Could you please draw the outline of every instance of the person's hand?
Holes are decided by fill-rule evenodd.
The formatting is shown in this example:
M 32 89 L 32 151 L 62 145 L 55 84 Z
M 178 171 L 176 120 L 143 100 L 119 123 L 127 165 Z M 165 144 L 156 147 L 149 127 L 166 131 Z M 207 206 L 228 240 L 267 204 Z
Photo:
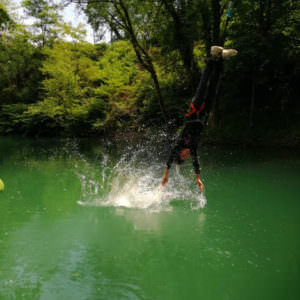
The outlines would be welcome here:
M 200 192 L 203 192 L 204 190 L 204 185 L 201 180 L 200 177 L 200 175 L 198 174 L 196 174 L 196 180 L 200 190 Z
M 164 173 L 161 183 L 162 186 L 165 186 L 168 181 L 168 169 L 166 168 L 164 172 Z

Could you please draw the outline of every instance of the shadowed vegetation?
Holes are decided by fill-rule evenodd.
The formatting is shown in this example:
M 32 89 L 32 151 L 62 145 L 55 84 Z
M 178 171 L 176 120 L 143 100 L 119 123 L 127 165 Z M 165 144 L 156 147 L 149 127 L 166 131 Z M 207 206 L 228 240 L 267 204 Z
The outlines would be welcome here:
M 95 32 L 95 37 L 110 37 L 110 43 L 104 43 L 95 39 L 95 45 L 85 42 L 82 27 L 74 28 L 62 21 L 60 6 L 45 0 L 25 0 L 23 5 L 28 16 L 33 17 L 35 21 L 31 26 L 21 26 L 15 19 L 7 1 L 0 0 L 0 134 L 42 135 L 73 135 L 84 136 L 117 133 L 127 130 L 135 131 L 140 125 L 155 126 L 164 124 L 169 120 L 174 120 L 177 125 L 181 124 L 200 77 L 211 45 L 217 44 L 238 49 L 239 55 L 226 63 L 221 88 L 206 135 L 208 140 L 226 142 L 256 142 L 264 144 L 300 145 L 300 108 L 297 100 L 299 76 L 299 28 L 300 6 L 298 1 L 261 0 L 247 1 L 234 1 L 232 19 L 226 17 L 229 1 L 203 0 L 112 0 L 68 1 L 77 3 L 79 9 L 85 12 Z

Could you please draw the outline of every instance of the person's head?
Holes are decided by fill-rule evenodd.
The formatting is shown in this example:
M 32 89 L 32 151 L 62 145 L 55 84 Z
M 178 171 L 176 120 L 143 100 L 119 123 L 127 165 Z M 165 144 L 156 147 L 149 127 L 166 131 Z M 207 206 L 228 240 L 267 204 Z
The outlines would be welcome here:
M 189 148 L 185 148 L 181 150 L 180 153 L 180 157 L 181 161 L 185 161 L 186 159 L 190 154 L 190 150 Z
M 176 159 L 176 163 L 179 164 L 183 163 L 187 158 L 190 154 L 190 149 L 188 148 L 183 148 L 183 149 L 179 151 Z

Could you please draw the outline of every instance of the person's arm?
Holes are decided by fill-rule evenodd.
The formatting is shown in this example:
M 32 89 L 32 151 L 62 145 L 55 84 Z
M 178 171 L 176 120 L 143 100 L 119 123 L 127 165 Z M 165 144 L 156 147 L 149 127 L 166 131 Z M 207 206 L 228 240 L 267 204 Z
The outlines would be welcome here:
M 198 157 L 197 150 L 197 146 L 196 146 L 191 149 L 191 155 L 193 163 L 194 170 L 196 175 L 196 181 L 198 185 L 201 192 L 205 191 L 204 190 L 204 186 L 201 180 L 200 175 L 200 171 Z
M 167 167 L 164 171 L 164 173 L 161 183 L 162 186 L 165 186 L 168 181 L 168 174 L 169 168 Z
M 167 162 L 167 166 L 165 170 L 164 169 L 164 174 L 161 182 L 162 186 L 166 186 L 165 185 L 168 181 L 168 172 L 171 167 L 172 164 L 174 160 L 176 154 L 178 150 L 178 146 L 179 145 L 175 146 L 172 150 L 170 154 Z
M 200 178 L 200 174 L 196 174 L 196 180 L 200 190 L 200 192 L 203 192 L 204 190 L 204 184 L 202 182 Z

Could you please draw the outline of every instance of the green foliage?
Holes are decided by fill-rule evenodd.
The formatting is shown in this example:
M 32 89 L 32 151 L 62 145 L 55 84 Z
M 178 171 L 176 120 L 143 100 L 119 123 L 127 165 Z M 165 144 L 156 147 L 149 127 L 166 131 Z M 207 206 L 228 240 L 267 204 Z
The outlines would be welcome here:
M 20 103 L 20 104 L 1 105 L 0 108 L 0 133 L 4 134 L 15 133 L 21 134 L 23 129 L 23 124 L 24 119 L 23 118 L 23 114 L 27 107 L 25 104 Z
M 86 33 L 82 25 L 77 25 L 79 26 L 73 28 L 71 24 L 67 24 L 62 20 L 61 11 L 63 7 L 63 3 L 59 4 L 49 0 L 23 0 L 22 5 L 24 8 L 27 15 L 35 20 L 32 26 L 30 26 L 32 33 L 32 40 L 37 46 L 42 47 L 46 46 L 51 47 L 55 41 L 58 41 L 64 38 L 70 38 L 74 41 L 83 41 Z
M 0 1 L 0 32 L 2 31 L 11 24 L 13 23 L 13 22 L 8 13 L 3 4 L 2 5 Z
M 96 86 L 100 78 L 98 69 L 91 57 L 95 56 L 95 47 L 87 43 L 58 42 L 51 48 L 44 48 L 43 52 L 46 58 L 43 63 L 41 70 L 45 77 L 42 83 L 44 92 L 44 99 L 33 105 L 29 106 L 25 114 L 28 119 L 34 120 L 34 126 L 41 126 L 53 128 L 59 128 L 68 131 L 72 129 L 78 123 L 82 123 L 83 127 L 88 124 L 89 107 L 94 105 L 96 101 Z
M 106 50 L 104 55 L 97 56 L 97 47 L 87 43 L 79 43 L 61 42 L 54 44 L 52 48 L 45 48 L 44 53 L 47 58 L 44 62 L 41 70 L 46 77 L 43 82 L 44 100 L 29 106 L 24 113 L 25 123 L 31 124 L 34 128 L 25 127 L 31 132 L 38 128 L 44 127 L 47 134 L 51 134 L 49 129 L 59 128 L 66 133 L 75 132 L 82 135 L 93 132 L 101 131 L 106 128 L 114 128 L 121 125 L 123 121 L 130 117 L 136 109 L 136 100 L 134 96 L 136 92 L 135 85 L 139 71 L 135 62 L 136 58 L 133 50 L 129 43 L 124 41 L 114 43 Z
M 137 66 L 135 54 L 130 44 L 124 41 L 111 43 L 111 46 L 107 50 L 104 56 L 100 58 L 99 63 L 100 75 L 102 83 L 101 85 L 97 90 L 98 97 L 103 98 L 110 108 L 109 115 L 107 121 L 114 120 L 118 120 L 119 122 L 128 117 L 136 110 L 136 102 L 135 95 L 137 86 L 136 83 L 141 72 L 139 70 Z
M 86 135 L 118 130 L 127 126 L 138 126 L 142 123 L 157 125 L 163 123 L 164 107 L 170 118 L 181 122 L 195 91 L 205 59 L 212 43 L 222 44 L 226 33 L 225 46 L 239 49 L 239 55 L 225 63 L 224 79 L 219 99 L 214 110 L 215 121 L 210 133 L 214 130 L 223 136 L 235 132 L 239 137 L 245 132 L 263 135 L 265 131 L 289 130 L 296 136 L 299 131 L 299 118 L 298 83 L 300 79 L 299 49 L 300 35 L 299 20 L 300 12 L 299 1 L 263 0 L 234 1 L 233 17 L 228 24 L 225 14 L 229 0 L 109 0 L 89 1 L 83 6 L 93 28 L 98 31 L 98 36 L 103 36 L 103 31 L 109 29 L 112 39 L 110 44 L 92 45 L 84 42 L 84 31 L 80 27 L 74 28 L 60 19 L 60 6 L 49 0 L 24 0 L 23 4 L 28 15 L 34 18 L 33 32 L 27 27 L 27 32 L 13 22 L 4 4 L 5 0 L 0 0 L 0 133 L 36 134 L 45 135 L 67 134 Z
M 39 70 L 41 63 L 39 50 L 37 49 L 31 44 L 29 35 L 25 31 L 19 30 L 15 30 L 8 34 L 1 35 L 0 38 L 0 103 L 17 103 L 21 102 L 25 103 L 29 103 L 37 101 L 39 85 L 39 83 L 41 76 Z
M 32 17 L 36 20 L 33 25 L 33 28 L 35 32 L 35 42 L 40 46 L 50 45 L 57 39 L 59 30 L 57 26 L 61 18 L 58 12 L 58 6 L 50 3 L 50 1 L 42 0 L 23 0 L 22 4 L 28 16 Z
M 180 59 L 180 54 L 176 51 L 169 52 L 168 54 L 162 55 L 160 48 L 152 48 L 151 53 L 156 62 L 155 65 L 157 72 L 157 76 L 160 83 L 162 96 L 165 100 L 166 107 L 168 112 L 169 118 L 179 123 L 183 121 L 183 116 L 192 97 L 192 92 L 188 88 L 187 83 L 188 81 L 183 63 Z M 161 119 L 160 114 L 160 107 L 153 89 L 153 83 L 148 73 L 142 73 L 137 82 L 137 97 L 139 113 L 138 120 L 143 123 L 150 124 L 164 124 L 164 120 Z
M 296 82 L 300 80 L 299 75 L 300 66 L 298 57 L 299 53 L 299 26 L 295 21 L 296 16 L 300 16 L 300 8 L 296 1 L 282 1 L 276 0 L 262 1 L 256 0 L 254 1 L 242 1 L 237 3 L 234 18 L 230 28 L 229 42 L 227 45 L 239 49 L 239 56 L 227 65 L 226 101 L 233 105 L 223 106 L 223 110 L 231 115 L 236 114 L 237 110 L 243 115 L 245 120 L 249 120 L 252 105 L 254 117 L 254 124 L 250 124 L 255 126 L 259 129 L 264 122 L 276 127 L 286 126 L 287 118 L 292 122 L 293 118 L 286 117 L 291 116 L 299 110 Z

